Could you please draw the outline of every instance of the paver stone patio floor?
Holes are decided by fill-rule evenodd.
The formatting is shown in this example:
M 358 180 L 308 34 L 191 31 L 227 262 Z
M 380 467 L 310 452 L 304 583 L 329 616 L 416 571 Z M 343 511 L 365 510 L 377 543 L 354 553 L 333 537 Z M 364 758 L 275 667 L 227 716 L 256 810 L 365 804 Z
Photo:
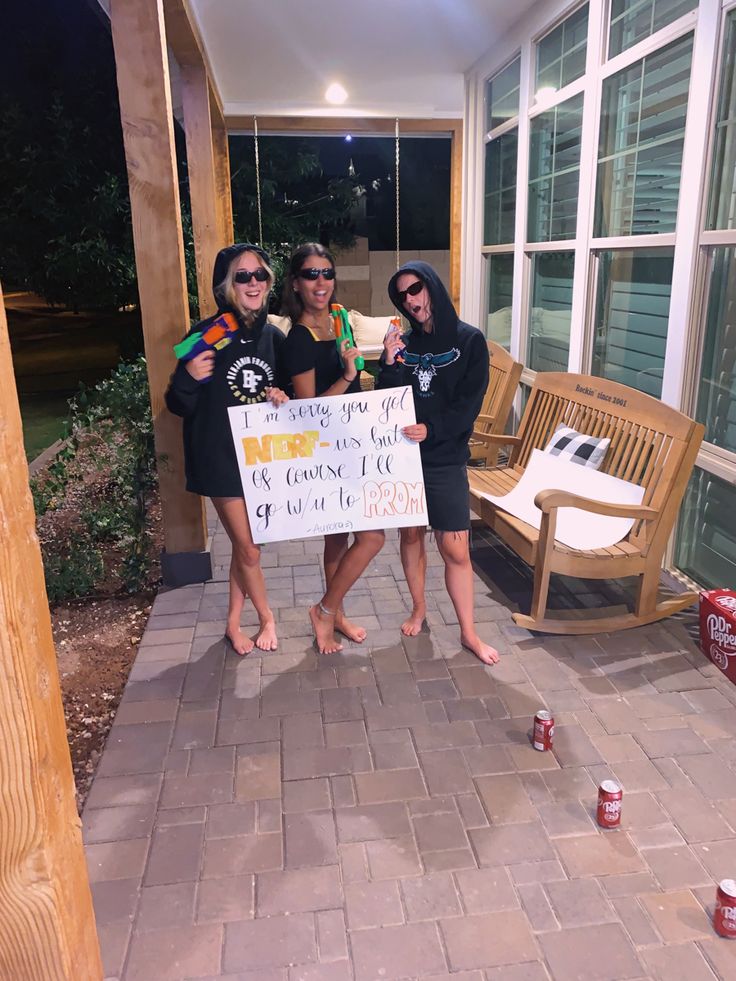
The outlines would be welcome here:
M 159 594 L 84 811 L 84 834 L 106 977 L 123 981 L 177 981 L 215 978 L 248 981 L 381 981 L 408 979 L 475 981 L 621 981 L 627 979 L 702 981 L 736 978 L 736 943 L 716 937 L 710 923 L 717 880 L 736 876 L 736 689 L 692 642 L 694 615 L 612 635 L 574 638 L 531 634 L 514 626 L 510 611 L 529 602 L 530 574 L 481 529 L 473 537 L 478 631 L 503 653 L 499 665 L 489 670 L 461 648 L 436 546 L 429 541 L 428 629 L 413 640 L 399 637 L 407 599 L 395 533 L 348 598 L 347 613 L 368 629 L 368 641 L 323 658 L 313 648 L 306 608 L 322 594 L 321 538 L 264 547 L 263 562 L 280 635 L 279 652 L 239 658 L 223 644 L 230 544 L 213 522 L 215 581 Z M 624 787 L 622 827 L 606 833 L 595 825 L 597 784 L 610 775 Z M 557 721 L 553 752 L 534 752 L 528 735 L 535 710 L 551 708 Z M 602 599 L 583 584 L 577 596 L 593 606 Z M 558 602 L 568 603 L 570 583 L 556 583 Z

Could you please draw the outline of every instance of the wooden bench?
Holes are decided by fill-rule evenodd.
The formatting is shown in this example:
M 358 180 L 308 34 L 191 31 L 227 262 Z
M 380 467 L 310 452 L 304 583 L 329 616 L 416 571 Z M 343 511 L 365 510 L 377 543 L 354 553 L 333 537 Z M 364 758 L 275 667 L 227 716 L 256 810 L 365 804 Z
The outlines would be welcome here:
M 490 363 L 489 368 L 489 381 L 479 415 L 476 421 L 476 431 L 483 436 L 490 434 L 502 434 L 506 426 L 523 367 L 522 363 L 516 362 L 506 349 L 491 340 L 487 342 Z M 486 466 L 496 466 L 500 446 L 494 444 L 490 444 L 479 438 L 472 438 L 470 442 L 471 460 L 483 460 Z
M 490 470 L 469 470 L 471 503 L 483 521 L 534 570 L 534 587 L 530 615 L 514 614 L 515 623 L 528 629 L 563 634 L 582 634 L 612 631 L 651 623 L 695 603 L 698 593 L 687 592 L 658 603 L 659 576 L 663 557 L 703 436 L 704 427 L 668 405 L 622 384 L 595 377 L 565 373 L 538 373 L 516 437 L 475 431 L 474 438 L 496 447 L 506 444 L 512 447 L 508 465 Z M 519 480 L 534 448 L 544 449 L 560 422 L 588 435 L 612 439 L 600 471 L 646 487 L 641 507 L 607 505 L 552 488 L 539 493 L 534 501 L 543 513 L 539 530 L 501 510 L 480 494 L 506 494 Z M 568 611 L 568 618 L 547 615 L 547 600 L 550 577 L 551 573 L 596 580 L 638 576 L 634 610 L 592 617 L 588 611 Z M 576 507 L 596 513 L 637 519 L 626 538 L 612 547 L 587 551 L 576 550 L 554 541 L 558 507 Z

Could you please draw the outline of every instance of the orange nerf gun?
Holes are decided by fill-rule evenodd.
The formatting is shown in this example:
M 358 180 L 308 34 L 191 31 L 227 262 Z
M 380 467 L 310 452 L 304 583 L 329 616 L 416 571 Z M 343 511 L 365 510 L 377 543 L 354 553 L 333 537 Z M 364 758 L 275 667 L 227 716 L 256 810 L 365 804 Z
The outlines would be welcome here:
M 174 353 L 178 359 L 185 362 L 208 350 L 219 350 L 231 343 L 233 334 L 238 330 L 238 323 L 235 317 L 230 313 L 224 313 L 218 317 L 202 331 L 195 332 L 174 346 Z M 207 377 L 203 382 L 210 381 Z
M 356 347 L 351 326 L 350 325 L 347 312 L 340 304 L 331 304 L 330 307 L 338 350 L 341 354 L 342 342 L 347 339 L 347 349 Z M 355 360 L 355 366 L 358 371 L 362 371 L 366 365 L 363 356 L 358 356 Z

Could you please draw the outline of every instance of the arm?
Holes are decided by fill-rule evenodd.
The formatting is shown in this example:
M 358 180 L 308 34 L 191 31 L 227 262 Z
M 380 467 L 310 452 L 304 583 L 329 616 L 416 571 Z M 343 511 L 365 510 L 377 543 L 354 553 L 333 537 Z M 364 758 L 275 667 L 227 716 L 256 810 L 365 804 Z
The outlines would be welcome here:
M 206 351 L 185 362 L 180 361 L 171 379 L 165 398 L 167 408 L 174 414 L 184 418 L 190 417 L 196 412 L 201 391 L 201 383 L 209 379 L 214 371 L 215 355 L 213 351 Z
M 430 430 L 434 439 L 445 439 L 460 435 L 467 430 L 472 430 L 474 422 L 480 410 L 488 384 L 489 372 L 488 352 L 483 336 L 478 332 L 472 339 L 465 354 L 466 370 L 461 383 L 460 390 L 455 398 L 451 407 L 431 420 Z

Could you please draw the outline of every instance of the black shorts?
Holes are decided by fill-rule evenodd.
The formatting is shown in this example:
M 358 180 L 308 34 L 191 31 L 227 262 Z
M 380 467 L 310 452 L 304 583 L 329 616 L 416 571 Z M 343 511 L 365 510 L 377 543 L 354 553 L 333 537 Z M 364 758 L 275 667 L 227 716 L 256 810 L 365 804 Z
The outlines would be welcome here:
M 441 466 L 424 466 L 423 470 L 429 525 L 436 531 L 462 531 L 470 529 L 469 493 L 467 470 L 465 463 Z

